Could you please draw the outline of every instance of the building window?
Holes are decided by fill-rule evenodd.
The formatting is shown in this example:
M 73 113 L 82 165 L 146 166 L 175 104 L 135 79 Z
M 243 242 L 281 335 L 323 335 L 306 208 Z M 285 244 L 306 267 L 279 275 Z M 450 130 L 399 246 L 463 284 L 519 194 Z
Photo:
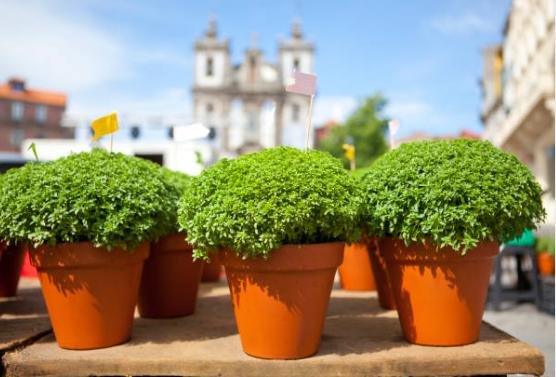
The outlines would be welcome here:
M 24 111 L 24 104 L 21 102 L 13 102 L 11 106 L 11 117 L 12 121 L 17 122 L 21 121 L 23 119 Z
M 25 137 L 24 130 L 20 129 L 15 129 L 11 131 L 10 136 L 10 142 L 12 146 L 20 147 Z
M 16 91 L 20 92 L 24 91 L 25 87 L 24 82 L 22 81 L 17 80 L 13 80 L 12 83 L 11 89 L 14 91 Z
M 47 107 L 43 105 L 39 105 L 35 107 L 35 118 L 38 123 L 45 123 L 47 119 Z
M 211 114 L 214 110 L 214 107 L 212 103 L 207 103 L 206 108 L 206 110 L 207 114 Z
M 297 104 L 293 104 L 291 108 L 292 114 L 291 113 L 291 118 L 292 122 L 299 122 L 300 118 L 300 106 Z
M 206 76 L 213 76 L 214 72 L 214 64 L 213 59 L 212 57 L 208 57 L 206 61 Z
M 299 71 L 300 67 L 300 62 L 298 58 L 295 58 L 293 61 L 293 70 L 295 71 Z

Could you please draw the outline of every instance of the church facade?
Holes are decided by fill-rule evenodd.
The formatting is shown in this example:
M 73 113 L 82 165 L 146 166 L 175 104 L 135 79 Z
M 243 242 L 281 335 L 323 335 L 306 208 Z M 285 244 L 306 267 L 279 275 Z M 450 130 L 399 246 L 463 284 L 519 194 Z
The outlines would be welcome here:
M 219 38 L 215 20 L 211 20 L 205 33 L 194 45 L 194 83 L 192 88 L 193 114 L 194 121 L 200 122 L 214 130 L 214 142 L 220 156 L 235 156 L 264 148 L 282 145 L 287 145 L 301 148 L 305 146 L 305 122 L 309 104 L 309 97 L 285 92 L 284 88 L 290 79 L 294 70 L 312 73 L 314 64 L 314 44 L 305 40 L 299 23 L 293 22 L 290 37 L 278 43 L 278 62 L 268 62 L 261 50 L 254 46 L 245 50 L 242 61 L 235 65 L 231 60 L 229 40 Z

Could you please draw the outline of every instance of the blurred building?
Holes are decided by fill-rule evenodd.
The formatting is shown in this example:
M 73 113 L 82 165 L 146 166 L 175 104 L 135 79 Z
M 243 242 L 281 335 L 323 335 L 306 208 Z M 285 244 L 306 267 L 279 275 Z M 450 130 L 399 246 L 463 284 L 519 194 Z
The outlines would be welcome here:
M 221 155 L 236 155 L 266 147 L 285 145 L 305 147 L 305 117 L 308 109 L 309 99 L 305 96 L 285 92 L 284 87 L 294 71 L 313 72 L 314 54 L 314 44 L 305 40 L 299 23 L 293 22 L 290 38 L 278 43 L 278 62 L 269 62 L 255 44 L 245 50 L 243 60 L 236 65 L 231 62 L 229 41 L 218 37 L 216 21 L 211 20 L 203 36 L 195 42 L 194 84 L 192 90 L 194 120 L 215 129 L 215 142 Z
M 330 119 L 323 124 L 319 127 L 316 127 L 314 131 L 315 135 L 314 146 L 316 148 L 318 148 L 323 140 L 326 139 L 332 130 L 340 125 L 336 120 Z
M 483 51 L 483 76 L 481 82 L 483 97 L 481 118 L 485 126 L 484 137 L 497 146 L 513 153 L 529 166 L 544 190 L 545 207 L 549 213 L 548 223 L 555 223 L 554 178 L 555 167 L 554 98 L 555 63 L 554 54 L 554 0 L 515 0 L 512 4 L 503 32 L 503 42 L 499 45 L 487 47 Z
M 401 138 L 395 140 L 395 147 L 405 143 L 420 141 L 437 140 L 450 140 L 463 138 L 470 139 L 480 139 L 481 135 L 471 131 L 467 130 L 463 130 L 457 134 L 453 135 L 431 135 L 424 132 L 416 132 L 406 137 Z
M 6 84 L 0 84 L 0 151 L 9 152 L 19 152 L 23 140 L 29 138 L 73 138 L 73 128 L 62 127 L 62 121 L 66 106 L 67 98 L 65 94 L 45 90 L 29 89 L 24 79 L 18 78 L 10 78 Z

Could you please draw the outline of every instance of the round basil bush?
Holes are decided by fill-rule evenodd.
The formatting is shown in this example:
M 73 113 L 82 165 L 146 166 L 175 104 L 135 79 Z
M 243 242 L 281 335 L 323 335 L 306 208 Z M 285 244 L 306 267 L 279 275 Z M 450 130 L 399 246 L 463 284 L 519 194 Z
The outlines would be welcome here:
M 167 223 L 169 227 L 161 230 L 164 235 L 174 234 L 179 231 L 179 227 L 177 221 L 178 202 L 190 181 L 190 177 L 186 174 L 168 169 L 164 167 L 160 168 L 161 177 L 169 187 L 168 195 L 165 199 L 171 204 L 165 209 L 168 211 L 168 215 L 171 217 L 171 221 Z
M 36 246 L 46 243 L 50 244 L 89 241 L 98 247 L 134 249 L 141 241 L 158 239 L 170 227 L 175 226 L 175 218 L 168 209 L 172 206 L 171 188 L 163 181 L 158 165 L 142 159 L 96 149 L 91 152 L 75 154 L 51 162 L 27 164 L 21 168 L 11 169 L 0 178 L 0 239 L 12 242 L 31 242 Z
M 462 139 L 447 141 L 431 141 L 407 143 L 379 158 L 362 178 L 363 194 L 363 218 L 369 233 L 379 236 L 391 236 L 403 239 L 406 243 L 417 242 L 431 242 L 440 246 L 448 245 L 464 254 L 483 240 L 507 241 L 543 220 L 545 215 L 541 200 L 541 190 L 528 168 L 514 156 L 496 148 L 486 141 Z
M 342 166 L 341 162 L 327 153 L 312 150 L 305 152 L 289 147 L 278 147 L 246 155 L 233 160 L 223 159 L 197 177 L 193 177 L 179 204 L 178 219 L 180 226 L 188 234 L 188 240 L 194 247 L 194 257 L 206 258 L 209 252 L 215 251 L 222 247 L 233 250 L 244 258 L 259 256 L 268 257 L 272 251 L 284 244 L 304 244 L 347 240 L 355 241 L 359 236 L 360 187 Z

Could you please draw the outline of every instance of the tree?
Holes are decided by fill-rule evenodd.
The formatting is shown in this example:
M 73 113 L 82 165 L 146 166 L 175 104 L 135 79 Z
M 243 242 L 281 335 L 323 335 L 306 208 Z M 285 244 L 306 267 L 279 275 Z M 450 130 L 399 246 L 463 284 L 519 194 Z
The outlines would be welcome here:
M 365 100 L 362 104 L 347 120 L 344 124 L 341 124 L 331 130 L 327 136 L 321 142 L 318 148 L 322 150 L 327 151 L 344 162 L 345 166 L 349 168 L 349 161 L 345 157 L 342 145 L 346 143 L 355 145 L 356 154 L 356 164 L 357 168 L 364 168 L 369 166 L 374 160 L 387 151 L 388 147 L 385 138 L 385 133 L 387 129 L 388 119 L 381 114 L 382 111 L 387 102 L 380 94 L 375 94 Z

